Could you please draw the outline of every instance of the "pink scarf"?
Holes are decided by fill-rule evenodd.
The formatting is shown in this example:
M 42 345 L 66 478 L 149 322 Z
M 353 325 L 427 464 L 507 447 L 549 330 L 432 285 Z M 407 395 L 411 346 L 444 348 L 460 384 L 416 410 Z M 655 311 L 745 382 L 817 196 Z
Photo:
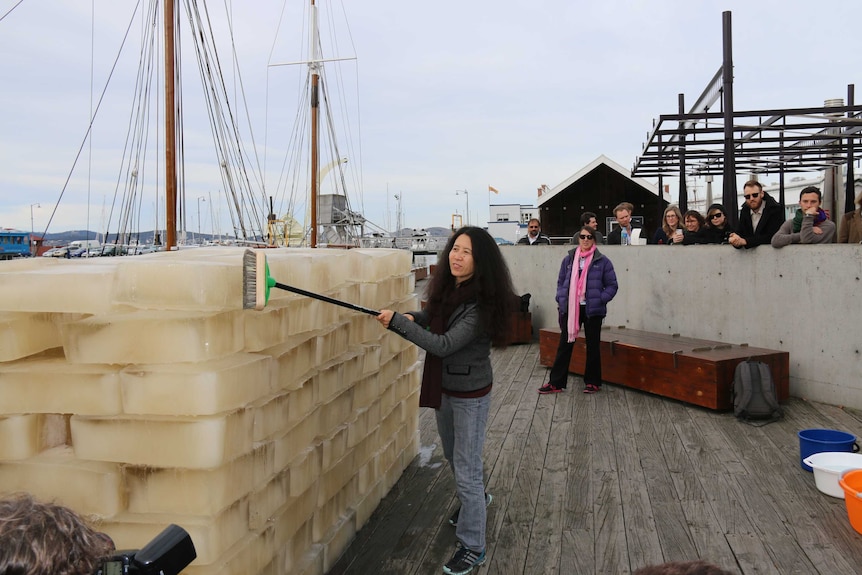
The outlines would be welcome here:
M 580 325 L 579 316 L 580 302 L 584 298 L 586 287 L 586 280 L 596 247 L 595 243 L 589 250 L 582 251 L 580 247 L 577 248 L 573 258 L 572 269 L 572 275 L 570 281 L 568 307 L 568 323 L 567 327 L 569 344 L 575 342 L 578 334 Z M 582 273 L 579 267 L 581 257 L 585 257 Z

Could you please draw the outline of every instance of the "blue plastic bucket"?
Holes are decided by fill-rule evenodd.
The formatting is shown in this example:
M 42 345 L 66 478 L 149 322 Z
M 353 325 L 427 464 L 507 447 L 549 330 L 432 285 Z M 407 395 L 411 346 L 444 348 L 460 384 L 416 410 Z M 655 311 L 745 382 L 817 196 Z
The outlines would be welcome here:
M 807 471 L 812 472 L 812 468 L 804 463 L 804 460 L 815 453 L 828 452 L 859 452 L 859 446 L 854 435 L 842 431 L 826 429 L 806 429 L 798 432 L 800 443 L 800 466 Z

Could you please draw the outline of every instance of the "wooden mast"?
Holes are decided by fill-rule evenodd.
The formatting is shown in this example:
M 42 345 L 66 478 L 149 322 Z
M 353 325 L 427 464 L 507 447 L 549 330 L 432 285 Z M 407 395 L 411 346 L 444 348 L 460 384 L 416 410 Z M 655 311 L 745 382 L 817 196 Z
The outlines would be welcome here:
M 318 216 L 317 211 L 318 205 L 318 166 L 319 162 L 318 151 L 319 93 L 319 60 L 318 51 L 317 8 L 314 0 L 310 0 L 310 20 L 311 28 L 310 37 L 311 47 L 310 51 L 311 89 L 310 99 L 311 117 L 311 155 L 310 160 L 311 177 L 310 194 L 311 226 L 310 247 L 317 247 Z
M 176 232 L 177 194 L 176 145 L 176 128 L 175 61 L 174 0 L 165 0 L 164 19 L 165 51 L 165 126 L 166 176 L 166 239 L 165 250 L 171 250 L 177 245 Z

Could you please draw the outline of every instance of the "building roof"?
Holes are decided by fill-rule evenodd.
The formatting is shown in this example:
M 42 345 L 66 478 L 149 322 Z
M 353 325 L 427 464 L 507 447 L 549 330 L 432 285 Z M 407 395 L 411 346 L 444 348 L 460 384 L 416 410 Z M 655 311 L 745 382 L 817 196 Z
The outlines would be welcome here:
M 560 193 L 592 172 L 600 166 L 604 165 L 640 186 L 654 195 L 659 196 L 659 191 L 656 185 L 649 182 L 642 178 L 633 178 L 630 171 L 606 156 L 602 154 L 553 188 L 543 192 L 539 197 L 537 204 L 540 207 Z

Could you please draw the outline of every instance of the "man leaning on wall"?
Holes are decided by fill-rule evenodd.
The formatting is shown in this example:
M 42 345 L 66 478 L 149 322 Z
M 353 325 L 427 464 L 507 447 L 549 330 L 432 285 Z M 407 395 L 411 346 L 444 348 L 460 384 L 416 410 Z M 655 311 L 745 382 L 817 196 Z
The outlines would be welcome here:
M 780 204 L 773 198 L 763 191 L 761 183 L 755 180 L 749 180 L 743 187 L 745 201 L 740 211 L 738 224 L 736 233 L 731 233 L 728 239 L 730 244 L 739 249 L 750 249 L 762 244 L 767 244 L 771 242 L 772 238 L 784 221 L 784 213 Z
M 809 186 L 800 191 L 799 202 L 800 207 L 794 217 L 785 221 L 774 235 L 771 241 L 772 247 L 779 248 L 792 244 L 819 244 L 832 243 L 835 236 L 835 224 L 829 218 L 825 211 L 820 207 L 822 196 L 821 192 L 817 187 Z

